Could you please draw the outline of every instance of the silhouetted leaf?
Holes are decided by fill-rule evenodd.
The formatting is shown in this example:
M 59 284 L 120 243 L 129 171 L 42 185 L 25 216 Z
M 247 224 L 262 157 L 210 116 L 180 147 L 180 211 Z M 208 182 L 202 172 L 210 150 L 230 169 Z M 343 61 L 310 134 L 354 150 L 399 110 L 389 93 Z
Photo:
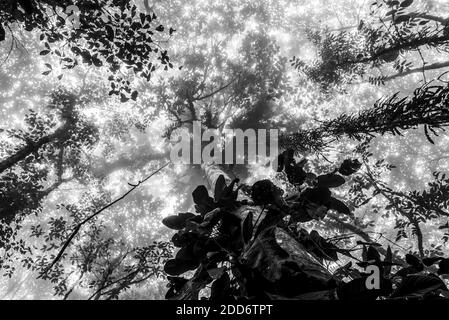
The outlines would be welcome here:
M 422 271 L 424 268 L 423 264 L 422 263 L 421 259 L 415 256 L 407 253 L 405 258 L 407 263 L 412 266 L 416 268 L 418 271 Z
M 361 166 L 361 163 L 356 159 L 347 159 L 346 161 L 345 159 L 339 169 L 339 173 L 340 173 L 343 175 L 348 176 L 353 174 L 359 170 Z
M 346 182 L 344 178 L 342 176 L 335 174 L 325 174 L 327 175 L 322 175 L 317 177 L 318 185 L 318 187 L 327 188 L 334 188 L 338 187 L 342 185 Z
M 400 3 L 400 7 L 404 8 L 408 7 L 413 4 L 413 0 L 405 0 Z
M 221 300 L 225 299 L 227 297 L 230 286 L 230 280 L 229 276 L 227 272 L 224 272 L 221 277 L 216 280 L 212 283 L 210 300 L 214 301 Z
M 447 287 L 444 283 L 439 277 L 431 275 L 407 275 L 403 280 L 396 290 L 395 290 L 391 296 L 392 298 L 401 297 L 422 297 L 426 294 L 439 289 L 447 291 Z
M 330 202 L 330 206 L 329 208 L 337 211 L 343 214 L 347 215 L 351 215 L 351 212 L 349 208 L 341 201 L 335 198 L 331 197 Z
M 425 266 L 430 266 L 438 262 L 443 259 L 445 258 L 439 257 L 430 257 L 428 258 L 424 258 L 422 261 Z
M 269 180 L 265 179 L 266 180 L 261 180 L 256 182 L 251 188 L 251 196 L 255 204 L 258 205 L 274 204 L 279 200 L 283 192 L 281 189 L 276 186 Z
M 6 32 L 3 26 L 2 25 L 1 23 L 0 25 L 0 42 L 4 41 L 6 37 Z
M 448 260 L 447 258 L 440 261 L 438 266 L 439 266 L 438 274 L 440 275 L 445 274 L 449 274 L 449 258 Z
M 194 190 L 192 194 L 194 202 L 196 205 L 195 207 L 197 211 L 203 215 L 207 213 L 215 208 L 215 205 L 213 200 L 209 195 L 206 187 L 204 186 L 199 186 Z
M 320 187 L 316 188 L 309 188 L 302 192 L 300 197 L 318 205 L 328 205 L 331 199 L 331 193 L 329 189 L 327 188 Z
M 252 236 L 253 230 L 253 213 L 251 212 L 249 212 L 246 217 L 243 223 L 242 229 L 243 237 L 244 242 L 247 243 L 249 242 Z
M 218 202 L 221 198 L 222 194 L 226 187 L 226 181 L 223 175 L 220 175 L 217 179 L 215 184 L 214 197 L 215 201 Z
M 439 226 L 439 229 L 449 229 L 449 222 L 447 222 L 447 223 L 441 226 Z
M 407 276 L 411 274 L 415 274 L 420 272 L 422 270 L 419 270 L 416 268 L 412 266 L 410 266 L 401 269 L 397 271 L 396 275 L 399 276 L 403 277 Z
M 284 156 L 283 154 L 279 154 L 277 158 L 277 166 L 276 171 L 278 172 L 282 172 L 284 168 Z
M 171 216 L 167 217 L 162 220 L 162 223 L 169 228 L 176 230 L 180 230 L 186 227 L 186 221 L 196 216 L 192 213 L 179 213 L 179 214 L 175 216 Z
M 194 266 L 192 265 L 198 266 L 199 264 L 199 258 L 195 255 L 194 250 L 194 245 L 196 244 L 190 244 L 188 245 L 183 247 L 177 252 L 176 256 L 176 260 L 181 261 L 186 264 L 190 266 Z
M 367 261 L 371 261 L 380 262 L 381 260 L 380 254 L 379 253 L 377 249 L 373 246 L 369 246 L 367 250 Z
M 176 276 L 184 273 L 191 270 L 195 270 L 198 266 L 196 263 L 192 262 L 181 261 L 176 259 L 171 259 L 166 262 L 164 266 L 164 270 L 167 274 Z

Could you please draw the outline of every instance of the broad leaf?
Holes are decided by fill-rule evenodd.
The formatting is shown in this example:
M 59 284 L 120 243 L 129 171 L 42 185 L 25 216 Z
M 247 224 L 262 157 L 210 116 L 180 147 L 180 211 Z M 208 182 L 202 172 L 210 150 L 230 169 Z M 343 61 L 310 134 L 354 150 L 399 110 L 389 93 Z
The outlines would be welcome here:
M 345 183 L 345 179 L 341 176 L 336 174 L 325 174 L 327 175 L 322 175 L 317 177 L 318 185 L 318 187 L 329 188 L 334 188 L 339 187 Z

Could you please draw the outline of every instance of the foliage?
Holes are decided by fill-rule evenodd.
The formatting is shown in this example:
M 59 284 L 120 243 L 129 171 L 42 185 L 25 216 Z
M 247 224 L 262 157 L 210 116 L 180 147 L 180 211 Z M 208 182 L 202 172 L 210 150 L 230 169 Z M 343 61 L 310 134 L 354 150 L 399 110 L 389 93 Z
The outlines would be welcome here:
M 358 241 L 355 247 L 348 249 L 339 247 L 330 239 L 325 239 L 315 229 L 310 232 L 301 227 L 301 223 L 315 219 L 322 219 L 330 209 L 350 215 L 350 210 L 341 202 L 331 197 L 329 188 L 340 187 L 346 180 L 334 173 L 309 178 L 306 184 L 316 186 L 300 189 L 305 181 L 298 181 L 288 169 L 287 174 L 300 191 L 294 195 L 283 198 L 281 190 L 268 180 L 256 182 L 251 188 L 253 203 L 246 200 L 237 200 L 237 193 L 233 198 L 233 203 L 220 204 L 220 200 L 211 198 L 203 186 L 198 187 L 193 194 L 198 214 L 184 213 L 165 218 L 163 223 L 168 227 L 179 231 L 172 238 L 173 245 L 180 248 L 174 259 L 167 261 L 163 270 L 169 275 L 170 288 L 166 295 L 167 299 L 198 299 L 200 295 L 204 297 L 204 288 L 211 288 L 205 297 L 211 300 L 281 299 L 314 299 L 371 300 L 381 297 L 385 299 L 427 299 L 438 298 L 442 294 L 447 298 L 447 287 L 438 276 L 447 273 L 447 259 L 440 257 L 420 259 L 408 253 L 405 260 L 407 264 L 399 268 L 400 264 L 394 263 L 391 248 L 387 249 L 384 260 L 376 248 L 378 244 Z M 369 290 L 365 284 L 368 274 L 363 270 L 370 265 L 378 266 L 381 271 L 380 289 Z M 357 268 L 350 262 L 339 268 L 332 274 L 322 266 L 323 260 L 338 263 L 344 256 L 356 261 Z M 347 159 L 337 170 L 352 174 L 361 166 L 354 160 Z M 300 171 L 292 156 L 292 150 L 279 156 L 284 158 L 283 164 L 290 163 Z M 362 248 L 362 255 L 359 259 L 351 253 Z M 188 271 L 195 271 L 190 278 L 180 277 Z M 439 268 L 435 271 L 433 265 L 439 262 Z M 209 204 L 207 210 L 203 210 L 205 202 Z M 263 205 L 262 210 L 254 205 Z M 218 180 L 225 180 L 222 174 Z M 285 169 L 282 164 L 278 170 Z
M 281 145 L 285 148 L 292 148 L 296 151 L 311 150 L 318 152 L 326 148 L 328 141 L 345 135 L 352 139 L 361 140 L 379 134 L 383 135 L 387 133 L 394 135 L 401 135 L 402 130 L 423 126 L 425 135 L 429 142 L 434 144 L 432 136 L 438 136 L 438 131 L 444 130 L 448 123 L 448 114 L 447 110 L 448 100 L 448 91 L 449 87 L 445 84 L 434 84 L 430 83 L 422 86 L 414 91 L 412 97 L 401 98 L 398 93 L 379 100 L 370 108 L 353 115 L 342 114 L 338 118 L 322 123 L 320 127 L 314 129 L 285 134 L 281 138 Z
M 128 0 L 74 1 L 70 0 L 58 1 L 36 1 L 31 0 L 17 1 L 7 0 L 0 7 L 0 42 L 5 40 L 6 28 L 11 32 L 12 42 L 16 41 L 11 26 L 15 22 L 27 31 L 40 30 L 40 40 L 45 47 L 39 54 L 44 56 L 50 54 L 59 58 L 62 69 L 72 69 L 82 62 L 89 66 L 100 67 L 106 64 L 110 73 L 109 79 L 111 87 L 110 93 L 119 95 L 124 103 L 130 99 L 136 100 L 138 92 L 132 89 L 130 81 L 120 74 L 122 64 L 126 65 L 126 70 L 131 70 L 138 76 L 148 81 L 158 65 L 164 66 L 166 70 L 173 67 L 167 52 L 159 44 L 159 35 L 165 31 L 165 27 L 157 22 L 157 16 L 151 12 L 138 12 L 137 7 Z M 78 9 L 77 16 L 79 26 L 73 25 L 66 14 L 67 9 L 75 4 Z M 53 68 L 49 63 L 48 70 L 43 73 L 47 75 L 52 72 Z M 170 28 L 169 32 L 170 36 L 174 31 Z M 61 43 L 64 49 L 56 44 Z
M 447 45 L 449 38 L 447 19 L 416 11 L 412 7 L 413 1 L 406 0 L 396 1 L 379 0 L 372 3 L 369 19 L 360 21 L 356 32 L 347 32 L 346 30 L 334 32 L 328 30 L 316 31 L 308 30 L 307 36 L 318 51 L 318 57 L 311 65 L 297 57 L 292 58 L 292 65 L 299 71 L 303 72 L 307 77 L 321 86 L 324 91 L 350 83 L 368 73 L 368 71 L 386 64 L 391 66 L 399 74 L 392 76 L 369 76 L 368 81 L 373 84 L 382 84 L 398 76 L 440 68 L 447 66 L 446 64 L 429 67 L 430 63 L 424 60 L 421 50 L 426 47 L 441 51 L 447 51 Z M 418 51 L 422 61 L 422 67 L 413 69 L 414 61 L 406 55 Z

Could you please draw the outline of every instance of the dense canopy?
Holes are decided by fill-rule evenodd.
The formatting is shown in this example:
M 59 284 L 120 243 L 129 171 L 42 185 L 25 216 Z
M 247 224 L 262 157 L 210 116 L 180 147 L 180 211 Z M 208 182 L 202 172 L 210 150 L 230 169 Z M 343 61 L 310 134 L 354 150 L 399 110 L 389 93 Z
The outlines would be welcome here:
M 445 0 L 336 0 L 228 0 L 224 1 L 134 0 L 35 0 L 7 1 L 0 3 L 0 299 L 165 299 L 229 298 L 366 299 L 447 297 L 449 267 L 449 137 L 445 130 L 449 124 L 449 3 Z M 190 130 L 196 120 L 205 129 L 279 129 L 279 154 L 263 161 L 241 165 L 173 164 L 169 155 L 180 129 Z M 374 292 L 359 288 L 366 275 L 363 268 L 371 264 L 382 267 L 382 287 Z

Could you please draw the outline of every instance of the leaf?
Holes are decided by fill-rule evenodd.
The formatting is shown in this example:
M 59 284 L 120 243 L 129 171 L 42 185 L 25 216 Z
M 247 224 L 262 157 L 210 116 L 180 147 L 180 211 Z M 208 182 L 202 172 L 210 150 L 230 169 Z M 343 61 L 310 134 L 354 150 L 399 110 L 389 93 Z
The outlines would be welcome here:
M 164 27 L 163 25 L 159 25 L 155 30 L 159 32 L 163 32 L 165 28 Z
M 425 134 L 427 139 L 430 143 L 434 144 L 436 143 L 432 140 L 428 131 L 428 126 L 426 125 L 424 126 Z
M 405 277 L 411 274 L 415 274 L 421 271 L 412 266 L 410 266 L 401 269 L 397 271 L 396 275 L 401 277 Z
M 193 263 L 189 263 L 184 261 L 182 261 L 175 259 L 171 259 L 166 262 L 164 266 L 164 270 L 167 274 L 176 276 L 184 273 L 191 270 L 195 270 L 197 267 L 197 265 Z
M 344 178 L 342 176 L 335 174 L 325 174 L 327 175 L 322 175 L 317 177 L 318 185 L 318 187 L 330 188 L 334 188 L 338 187 L 342 185 L 346 182 Z
M 252 211 L 248 213 L 243 223 L 242 229 L 243 239 L 245 243 L 247 243 L 251 240 L 253 232 L 253 213 Z
M 394 18 L 396 19 L 393 20 L 395 24 L 400 24 L 400 23 L 409 21 L 412 17 L 409 15 L 400 15 Z M 388 62 L 392 62 L 392 61 L 396 60 L 397 57 L 396 54 L 393 54 L 391 60 L 388 60 Z M 394 60 L 393 58 L 394 56 Z
M 424 258 L 422 261 L 425 266 L 431 266 L 437 262 L 438 262 L 443 259 L 445 258 L 442 257 L 431 257 L 427 258 Z
M 330 202 L 330 209 L 332 209 L 337 211 L 340 213 L 347 215 L 351 215 L 351 210 L 341 201 L 335 198 L 331 197 Z
M 283 193 L 283 190 L 274 185 L 270 180 L 266 179 L 255 182 L 251 188 L 251 197 L 256 205 L 262 205 L 273 204 L 280 200 Z
M 352 267 L 352 263 L 350 260 L 348 263 L 343 266 L 340 267 L 336 269 L 333 273 L 333 277 L 342 278 L 343 278 L 349 275 L 350 272 Z
M 135 101 L 136 101 L 136 100 L 138 96 L 138 91 L 133 91 L 132 96 L 131 94 L 131 99 Z
M 129 102 L 129 98 L 125 95 L 122 93 L 120 95 L 120 101 L 123 103 L 127 102 L 128 100 Z
M 226 181 L 223 175 L 220 175 L 217 179 L 215 185 L 214 195 L 214 199 L 217 203 L 220 200 L 223 193 L 223 192 L 227 186 L 226 183 Z
M 220 205 L 232 204 L 236 201 L 238 196 L 238 192 L 241 187 L 237 187 L 235 190 L 235 186 L 239 183 L 240 179 L 234 179 L 229 185 L 225 187 L 220 196 Z
M 410 297 L 422 297 L 426 294 L 439 289 L 447 291 L 448 289 L 444 283 L 439 277 L 431 275 L 407 275 L 403 280 L 396 290 L 395 290 L 391 296 L 392 298 L 403 297 L 401 298 Z
M 48 70 L 44 72 L 43 71 L 42 75 L 46 76 L 50 74 L 52 71 L 53 70 Z
M 344 160 L 338 171 L 343 175 L 348 176 L 353 174 L 359 170 L 362 164 L 356 159 L 347 159 L 345 160 Z
M 223 211 L 219 208 L 217 208 L 210 211 L 204 215 L 204 219 L 202 223 L 201 222 L 200 227 L 209 229 L 213 227 L 219 220 L 223 213 Z
M 0 42 L 4 41 L 6 37 L 6 32 L 3 26 L 2 25 L 1 23 L 0 25 Z
M 44 50 L 39 53 L 41 56 L 47 55 L 51 52 L 48 50 Z
M 309 188 L 302 192 L 300 197 L 303 199 L 307 200 L 318 205 L 328 205 L 331 199 L 331 193 L 329 189 L 327 188 L 320 187 L 316 188 L 312 188 L 314 189 Z
M 283 154 L 279 154 L 277 158 L 277 166 L 276 171 L 278 172 L 282 172 L 284 168 L 284 156 Z
M 178 230 L 185 228 L 187 220 L 191 219 L 195 217 L 197 217 L 192 213 L 179 213 L 178 215 L 174 216 L 170 216 L 163 219 L 162 222 L 164 225 L 171 229 Z
M 449 229 L 449 223 L 448 221 L 445 225 L 439 226 L 438 230 L 439 229 Z
M 413 0 L 405 0 L 400 3 L 400 7 L 404 8 L 408 7 L 413 4 Z
M 251 268 L 256 269 L 269 281 L 274 282 L 278 280 L 282 277 L 281 266 L 281 261 L 289 257 L 288 253 L 280 247 L 275 238 L 275 227 L 263 230 L 255 240 L 251 247 L 246 252 L 244 257 Z
M 449 259 L 444 259 L 439 262 L 439 267 L 438 274 L 440 275 L 445 274 L 449 274 Z
M 363 245 L 362 252 L 362 261 L 366 262 L 367 260 L 368 262 L 367 251 L 367 250 L 365 245 Z
M 226 270 L 225 267 L 219 267 L 221 268 L 216 268 L 208 269 L 207 271 L 210 277 L 214 279 L 219 279 L 223 275 Z
M 199 186 L 194 190 L 192 194 L 194 202 L 196 205 L 195 207 L 197 211 L 203 215 L 209 212 L 215 208 L 215 205 L 213 200 L 209 195 L 207 190 L 205 186 Z
M 206 187 L 202 185 L 203 186 L 198 186 L 192 193 L 193 200 L 195 204 L 199 205 L 209 201 L 208 199 L 210 198 Z
M 407 263 L 412 266 L 416 268 L 417 270 L 421 271 L 425 268 L 424 267 L 421 260 L 417 257 L 413 255 L 407 253 L 405 258 Z
M 214 281 L 211 286 L 211 291 L 210 300 L 214 301 L 221 300 L 225 299 L 227 297 L 229 289 L 230 289 L 230 280 L 229 276 L 227 272 L 224 272 L 221 277 Z
M 380 255 L 378 251 L 374 246 L 370 245 L 367 250 L 367 261 L 371 261 L 373 260 L 376 262 L 380 262 L 381 260 L 381 259 Z
M 114 40 L 115 34 L 114 30 L 111 26 L 107 25 L 105 27 L 107 35 L 108 40 L 112 42 Z
M 182 262 L 192 266 L 194 265 L 198 266 L 199 264 L 199 258 L 195 255 L 194 251 L 194 247 L 195 243 L 184 246 L 177 252 L 176 256 L 176 260 L 182 261 Z

